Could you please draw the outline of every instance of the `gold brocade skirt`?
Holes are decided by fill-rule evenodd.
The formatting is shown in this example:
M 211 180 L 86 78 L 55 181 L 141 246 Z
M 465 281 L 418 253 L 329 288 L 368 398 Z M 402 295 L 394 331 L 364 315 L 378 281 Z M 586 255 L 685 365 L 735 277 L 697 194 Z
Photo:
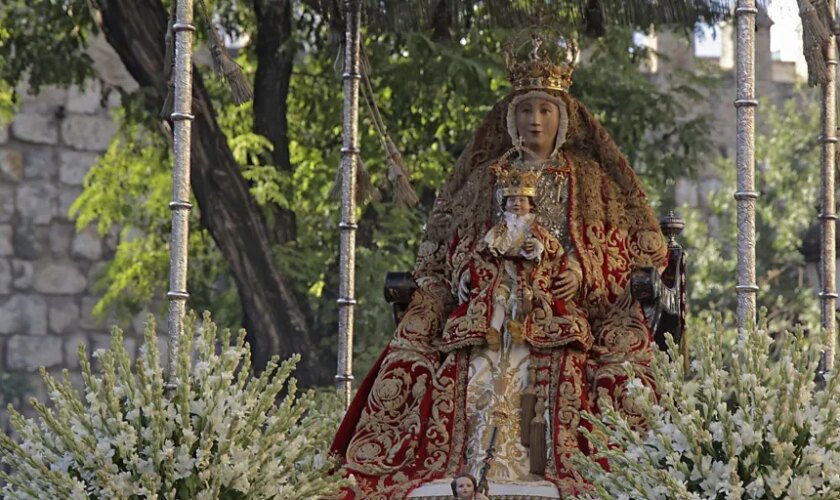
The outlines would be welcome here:
M 529 473 L 529 449 L 521 444 L 520 431 L 521 395 L 527 387 L 530 349 L 527 344 L 512 344 L 508 340 L 497 352 L 481 346 L 473 348 L 470 360 L 466 401 L 467 430 L 466 467 L 475 477 L 479 476 L 494 427 L 497 428 L 494 459 L 486 477 L 496 482 L 538 481 L 544 478 Z

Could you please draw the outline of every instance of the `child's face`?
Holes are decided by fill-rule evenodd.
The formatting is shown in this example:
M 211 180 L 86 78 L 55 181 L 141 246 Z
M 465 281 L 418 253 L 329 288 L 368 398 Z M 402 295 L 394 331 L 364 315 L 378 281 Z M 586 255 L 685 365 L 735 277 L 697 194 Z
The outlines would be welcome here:
M 457 498 L 462 499 L 472 499 L 474 494 L 474 489 L 473 484 L 470 478 L 464 477 L 460 477 L 456 479 L 456 488 Z
M 505 209 L 506 211 L 511 212 L 519 216 L 528 214 L 531 210 L 531 202 L 529 197 L 525 196 L 510 196 L 506 198 Z

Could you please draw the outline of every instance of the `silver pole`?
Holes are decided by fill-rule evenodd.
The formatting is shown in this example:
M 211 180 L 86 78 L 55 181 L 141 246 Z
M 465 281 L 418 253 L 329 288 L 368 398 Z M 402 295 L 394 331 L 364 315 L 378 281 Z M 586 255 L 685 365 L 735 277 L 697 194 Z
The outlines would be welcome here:
M 352 392 L 352 357 L 354 308 L 356 301 L 354 297 L 355 259 L 355 233 L 357 226 L 355 220 L 356 202 L 356 174 L 359 151 L 358 126 L 359 105 L 361 16 L 360 11 L 360 0 L 345 0 L 346 30 L 345 36 L 344 95 L 342 162 L 342 180 L 341 221 L 339 225 L 341 237 L 339 307 L 339 329 L 337 373 L 335 377 L 336 386 L 346 410 L 349 406 Z
M 835 277 L 836 269 L 835 232 L 837 216 L 835 210 L 835 155 L 837 139 L 836 132 L 836 90 L 835 86 L 837 61 L 835 44 L 833 40 L 826 47 L 826 64 L 828 68 L 828 81 L 821 86 L 822 109 L 821 114 L 821 134 L 819 138 L 821 145 L 821 207 L 819 216 L 821 227 L 821 280 L 822 290 L 819 295 L 821 302 L 821 326 L 826 336 L 826 344 L 822 360 L 822 370 L 827 372 L 833 370 L 836 340 L 835 306 L 837 297 Z M 829 10 L 834 16 L 835 0 L 829 0 Z
M 174 103 L 174 112 L 170 115 L 174 126 L 174 160 L 172 200 L 169 205 L 172 212 L 172 231 L 170 245 L 170 278 L 168 327 L 169 331 L 169 388 L 177 387 L 176 372 L 177 362 L 175 352 L 183 333 L 183 324 L 187 298 L 187 277 L 188 233 L 189 212 L 192 207 L 190 201 L 190 154 L 191 128 L 193 117 L 191 113 L 192 89 L 192 47 L 195 28 L 193 24 L 193 0 L 177 0 L 176 21 L 172 28 L 175 34 Z
M 758 103 L 755 99 L 754 41 L 756 8 L 755 0 L 739 0 L 735 11 L 737 20 L 737 59 L 736 63 L 737 91 L 735 103 L 737 118 L 737 147 L 736 151 L 737 189 L 735 196 L 737 202 L 738 246 L 737 279 L 736 289 L 738 298 L 737 321 L 739 332 L 743 334 L 756 323 L 756 294 L 758 290 L 755 274 L 755 206 L 758 194 L 755 190 L 755 141 L 754 137 L 755 125 L 755 109 Z

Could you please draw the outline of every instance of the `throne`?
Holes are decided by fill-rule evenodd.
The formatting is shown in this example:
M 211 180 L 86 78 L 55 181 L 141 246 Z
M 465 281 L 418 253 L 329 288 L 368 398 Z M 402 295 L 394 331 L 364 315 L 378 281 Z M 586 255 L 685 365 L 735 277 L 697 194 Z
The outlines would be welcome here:
M 632 296 L 641 304 L 649 328 L 653 332 L 655 344 L 662 350 L 667 350 L 666 333 L 670 333 L 686 359 L 684 330 L 686 310 L 686 300 L 685 281 L 686 265 L 685 252 L 676 239 L 685 227 L 685 221 L 672 211 L 660 220 L 660 227 L 664 236 L 667 240 L 668 252 L 667 266 L 661 274 L 654 267 L 643 267 L 632 269 L 629 285 Z M 384 291 L 386 301 L 392 305 L 395 321 L 399 322 L 403 315 L 417 286 L 411 272 L 389 272 L 386 276 Z

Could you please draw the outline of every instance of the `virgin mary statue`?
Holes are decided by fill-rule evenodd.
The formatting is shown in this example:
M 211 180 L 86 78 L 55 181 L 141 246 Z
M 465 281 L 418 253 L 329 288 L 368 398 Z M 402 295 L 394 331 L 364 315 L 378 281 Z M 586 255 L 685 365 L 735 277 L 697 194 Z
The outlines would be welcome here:
M 666 258 L 666 244 L 638 180 L 609 134 L 580 101 L 569 94 L 576 51 L 572 42 L 552 40 L 536 35 L 528 39 L 527 55 L 520 57 L 516 45 L 506 51 L 506 69 L 513 88 L 486 116 L 444 184 L 429 219 L 413 275 L 418 286 L 392 340 L 363 381 L 339 429 L 332 447 L 356 482 L 345 498 L 442 498 L 449 494 L 449 480 L 457 474 L 471 473 L 487 481 L 491 498 L 555 498 L 578 493 L 587 486 L 570 461 L 573 451 L 591 452 L 579 430 L 583 410 L 597 414 L 606 400 L 633 419 L 635 409 L 624 399 L 628 365 L 645 382 L 650 384 L 651 336 L 641 309 L 628 292 L 629 274 L 635 266 L 662 268 Z M 505 252 L 493 252 L 494 245 L 503 245 Z M 484 462 L 490 447 L 495 458 Z

